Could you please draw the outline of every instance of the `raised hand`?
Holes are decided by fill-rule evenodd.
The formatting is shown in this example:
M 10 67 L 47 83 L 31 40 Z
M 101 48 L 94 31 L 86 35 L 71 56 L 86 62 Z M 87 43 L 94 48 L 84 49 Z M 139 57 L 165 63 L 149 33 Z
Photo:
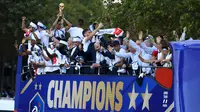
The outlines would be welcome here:
M 25 21 L 26 19 L 26 17 L 24 15 L 22 18 L 22 21 Z
M 158 43 L 160 43 L 162 39 L 158 37 L 156 39 L 157 44 Z
M 126 37 L 130 38 L 128 37 L 130 37 L 130 32 L 128 31 L 126 31 Z
M 139 45 L 143 42 L 140 40 L 136 40 L 136 44 Z
M 17 50 L 18 48 L 18 44 L 16 43 L 15 42 L 14 46 Z
M 143 40 L 143 31 L 140 31 L 138 35 L 139 37 L 138 36 L 139 40 Z
M 149 31 L 150 30 L 146 29 L 146 34 L 149 35 Z
M 184 27 L 183 30 L 184 34 L 187 30 L 187 27 Z
M 151 38 L 150 41 L 153 45 L 155 42 L 154 38 Z
M 103 23 L 99 23 L 98 27 L 99 29 L 103 27 L 104 26 Z
M 173 34 L 174 36 L 178 34 L 177 33 L 174 29 Z
M 127 37 L 126 37 L 122 40 L 126 43 L 130 42 L 129 41 L 129 38 Z
M 26 42 L 26 38 L 23 38 L 22 40 L 22 44 L 24 44 Z

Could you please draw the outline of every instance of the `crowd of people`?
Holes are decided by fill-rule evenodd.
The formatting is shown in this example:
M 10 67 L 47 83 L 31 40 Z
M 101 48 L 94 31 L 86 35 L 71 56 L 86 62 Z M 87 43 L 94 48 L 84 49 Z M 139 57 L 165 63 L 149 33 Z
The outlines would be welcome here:
M 160 35 L 155 38 L 151 35 L 144 36 L 142 31 L 139 32 L 137 41 L 133 41 L 129 32 L 128 31 L 124 31 L 118 28 L 103 29 L 104 24 L 100 23 L 94 23 L 90 25 L 87 29 L 83 29 L 84 21 L 83 19 L 78 19 L 76 25 L 72 24 L 66 19 L 62 16 L 58 16 L 50 29 L 47 29 L 45 25 L 41 22 L 36 23 L 30 22 L 28 29 L 25 25 L 26 18 L 22 16 L 22 29 L 25 33 L 24 32 L 24 37 L 19 47 L 16 42 L 15 47 L 19 55 L 24 57 L 28 57 L 27 60 L 28 70 L 32 70 L 33 77 L 34 76 L 45 74 L 98 74 L 121 75 L 136 75 L 142 77 L 146 75 L 150 75 L 154 76 L 155 68 L 150 67 L 154 66 L 172 67 L 171 58 L 172 60 L 172 53 L 167 39 L 161 35 Z M 177 40 L 184 40 L 186 31 L 185 27 L 181 39 L 177 35 Z M 110 38 L 106 40 L 104 34 L 108 34 Z M 29 75 L 24 75 L 23 80 L 27 79 Z M 66 37 L 66 33 L 69 33 L 70 37 Z M 175 36 L 177 34 L 174 32 Z

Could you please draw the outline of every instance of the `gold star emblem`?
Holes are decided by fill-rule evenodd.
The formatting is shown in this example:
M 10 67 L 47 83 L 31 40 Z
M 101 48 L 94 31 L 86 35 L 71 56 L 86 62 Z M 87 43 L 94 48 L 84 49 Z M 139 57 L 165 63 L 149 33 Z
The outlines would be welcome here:
M 144 101 L 143 103 L 142 110 L 146 107 L 149 111 L 149 101 L 152 95 L 152 93 L 149 93 L 148 90 L 148 84 L 146 85 L 146 89 L 145 93 L 142 93 L 142 97 Z
M 138 93 L 135 93 L 135 85 L 133 83 L 133 86 L 132 93 L 128 93 L 130 99 L 129 110 L 132 106 L 136 111 L 136 101 L 135 101 L 138 95 Z

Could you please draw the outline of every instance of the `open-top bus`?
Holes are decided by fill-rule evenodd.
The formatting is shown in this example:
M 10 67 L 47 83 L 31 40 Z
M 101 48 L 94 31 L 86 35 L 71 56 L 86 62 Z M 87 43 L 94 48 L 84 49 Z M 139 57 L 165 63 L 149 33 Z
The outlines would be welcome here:
M 184 112 L 198 112 L 199 108 L 196 103 L 196 105 L 190 102 L 192 101 L 197 103 L 199 101 L 193 97 L 199 98 L 200 96 L 197 96 L 198 90 L 191 89 L 189 92 L 187 87 L 191 87 L 188 85 L 193 85 L 192 87 L 200 83 L 198 78 L 191 83 L 189 82 L 185 83 L 184 80 L 192 80 L 192 78 L 187 74 L 192 73 L 193 79 L 198 74 L 199 68 L 194 63 L 200 55 L 200 41 L 187 41 L 183 42 L 177 42 L 171 43 L 173 51 L 173 76 L 171 68 L 155 68 L 155 77 L 149 76 L 144 77 L 141 85 L 137 83 L 138 76 L 127 75 L 123 76 L 119 75 L 111 76 L 108 74 L 61 74 L 39 75 L 34 79 L 30 79 L 24 82 L 21 81 L 21 74 L 23 70 L 22 61 L 22 57 L 18 57 L 17 73 L 17 77 L 15 105 L 15 112 L 84 112 L 151 112 L 169 112 L 173 111 Z M 189 99 L 189 95 L 193 95 L 192 94 L 196 95 Z M 191 106 L 195 108 L 186 107 L 186 105 Z M 192 110 L 196 109 L 196 111 Z

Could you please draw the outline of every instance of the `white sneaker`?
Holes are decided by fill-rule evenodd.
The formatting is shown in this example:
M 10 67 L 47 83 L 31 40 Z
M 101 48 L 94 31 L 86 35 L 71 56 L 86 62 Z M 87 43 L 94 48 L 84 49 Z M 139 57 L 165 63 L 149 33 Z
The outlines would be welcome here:
M 120 73 L 126 73 L 126 70 L 124 69 L 118 69 L 117 72 Z

